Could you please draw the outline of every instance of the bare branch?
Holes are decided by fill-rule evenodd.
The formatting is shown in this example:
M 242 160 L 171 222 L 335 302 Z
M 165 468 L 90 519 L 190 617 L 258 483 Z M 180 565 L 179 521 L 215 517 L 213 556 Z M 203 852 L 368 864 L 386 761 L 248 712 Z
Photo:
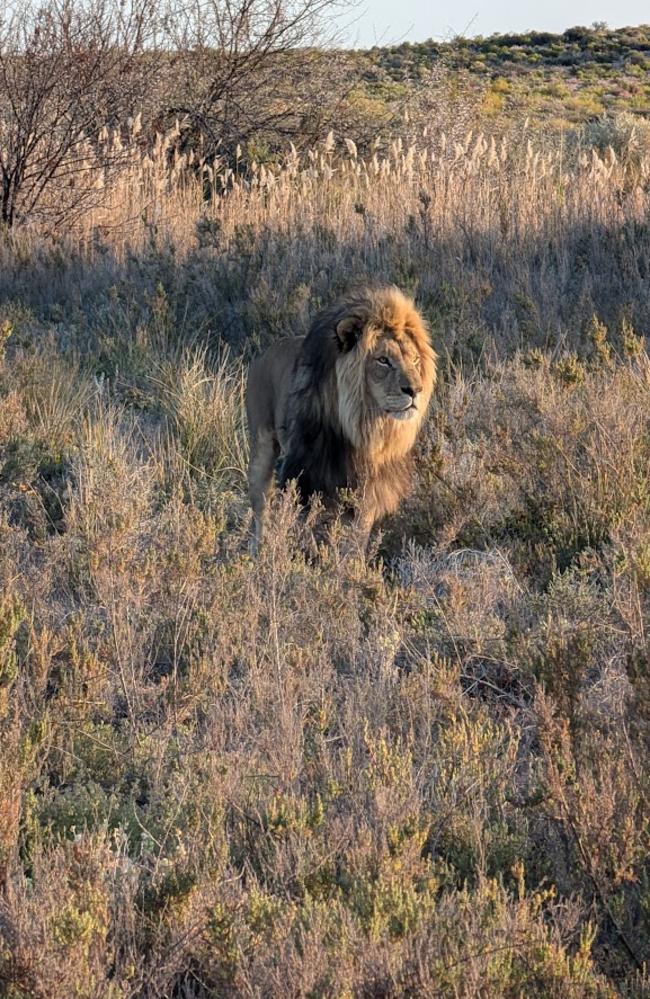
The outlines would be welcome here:
M 143 101 L 148 75 L 154 70 L 152 55 L 157 18 L 153 0 L 52 0 L 16 0 L 0 22 L 0 222 L 8 226 L 39 216 L 61 217 L 94 189 L 89 178 L 78 184 L 74 177 L 76 166 L 83 177 L 83 158 L 77 151 L 87 142 L 97 144 L 99 132 L 106 124 L 115 125 Z M 120 149 L 103 150 L 103 165 L 106 170 L 119 167 Z

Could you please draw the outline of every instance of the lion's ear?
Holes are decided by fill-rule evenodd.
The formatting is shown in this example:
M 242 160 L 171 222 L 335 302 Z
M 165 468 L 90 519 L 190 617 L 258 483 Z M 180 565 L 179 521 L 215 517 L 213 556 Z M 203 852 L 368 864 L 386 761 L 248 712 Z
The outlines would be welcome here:
M 348 315 L 337 323 L 336 328 L 336 333 L 339 340 L 345 350 L 351 350 L 355 345 L 363 332 L 364 324 L 364 318 L 358 315 Z

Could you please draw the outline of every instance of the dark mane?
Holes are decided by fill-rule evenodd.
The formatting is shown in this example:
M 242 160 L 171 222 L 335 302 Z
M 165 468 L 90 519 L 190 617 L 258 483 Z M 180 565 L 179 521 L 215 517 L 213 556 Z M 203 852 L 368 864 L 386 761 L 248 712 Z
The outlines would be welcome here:
M 296 480 L 301 501 L 306 502 L 315 493 L 322 493 L 325 498 L 333 499 L 339 489 L 350 486 L 353 473 L 351 458 L 351 446 L 343 434 L 335 415 L 338 407 L 338 393 L 335 370 L 337 359 L 344 349 L 336 333 L 336 325 L 350 310 L 340 302 L 316 315 L 306 338 L 293 373 L 293 387 L 287 404 L 287 420 L 291 449 L 281 462 L 278 476 L 279 486 L 284 487 L 290 480 Z

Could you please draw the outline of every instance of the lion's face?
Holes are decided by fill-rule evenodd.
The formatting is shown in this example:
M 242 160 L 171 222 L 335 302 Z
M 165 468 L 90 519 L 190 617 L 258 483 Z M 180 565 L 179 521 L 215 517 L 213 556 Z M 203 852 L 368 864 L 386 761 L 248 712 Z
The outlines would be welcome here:
M 390 331 L 382 331 L 377 337 L 374 347 L 366 359 L 365 372 L 367 396 L 371 400 L 379 413 L 384 414 L 396 420 L 411 420 L 419 414 L 422 401 L 423 382 L 421 369 L 422 360 L 419 352 L 410 337 L 403 335 L 398 339 Z
M 365 438 L 386 456 L 410 449 L 426 410 L 436 378 L 436 359 L 424 324 L 412 301 L 393 287 L 366 292 L 364 296 L 349 305 L 347 314 L 337 322 L 336 329 L 340 350 L 336 368 L 341 423 L 349 439 L 358 447 Z

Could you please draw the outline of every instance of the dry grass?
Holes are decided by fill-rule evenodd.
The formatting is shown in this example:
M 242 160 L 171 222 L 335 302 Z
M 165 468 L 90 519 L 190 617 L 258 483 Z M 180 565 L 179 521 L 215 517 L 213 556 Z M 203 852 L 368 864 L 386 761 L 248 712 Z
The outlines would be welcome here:
M 189 164 L 136 158 L 106 202 L 57 245 L 37 231 L 11 236 L 1 250 L 0 480 L 0 991 L 12 999 L 247 996 L 647 996 L 650 928 L 650 645 L 650 363 L 643 342 L 648 275 L 648 162 L 642 157 L 577 156 L 471 137 L 463 148 L 393 146 L 366 164 L 352 150 L 323 149 L 253 178 L 200 179 Z M 353 276 L 371 275 L 416 290 L 445 359 L 445 378 L 421 441 L 415 492 L 364 563 L 332 547 L 318 555 L 289 495 L 277 501 L 267 545 L 255 563 L 248 557 L 241 357 L 279 334 L 303 329 L 309 314 Z
M 406 135 L 378 148 L 369 160 L 361 159 L 353 145 L 331 139 L 302 157 L 293 152 L 268 166 L 207 162 L 174 151 L 179 137 L 172 131 L 144 155 L 135 139 L 122 152 L 127 166 L 65 238 L 58 236 L 54 246 L 43 244 L 37 230 L 15 234 L 0 247 L 0 294 L 56 324 L 86 318 L 93 333 L 104 332 L 112 340 L 120 328 L 140 326 L 139 336 L 194 343 L 229 342 L 239 352 L 288 330 L 302 330 L 311 310 L 347 285 L 351 277 L 393 281 L 417 294 L 445 348 L 455 359 L 474 362 L 495 344 L 500 354 L 518 347 L 584 346 L 586 325 L 594 313 L 615 333 L 626 318 L 639 333 L 647 334 L 646 276 L 650 263 L 650 237 L 647 225 L 650 159 L 638 142 L 629 156 L 630 133 L 616 119 L 593 134 L 545 147 L 521 130 L 498 138 L 470 131 L 460 143 L 441 135 Z

